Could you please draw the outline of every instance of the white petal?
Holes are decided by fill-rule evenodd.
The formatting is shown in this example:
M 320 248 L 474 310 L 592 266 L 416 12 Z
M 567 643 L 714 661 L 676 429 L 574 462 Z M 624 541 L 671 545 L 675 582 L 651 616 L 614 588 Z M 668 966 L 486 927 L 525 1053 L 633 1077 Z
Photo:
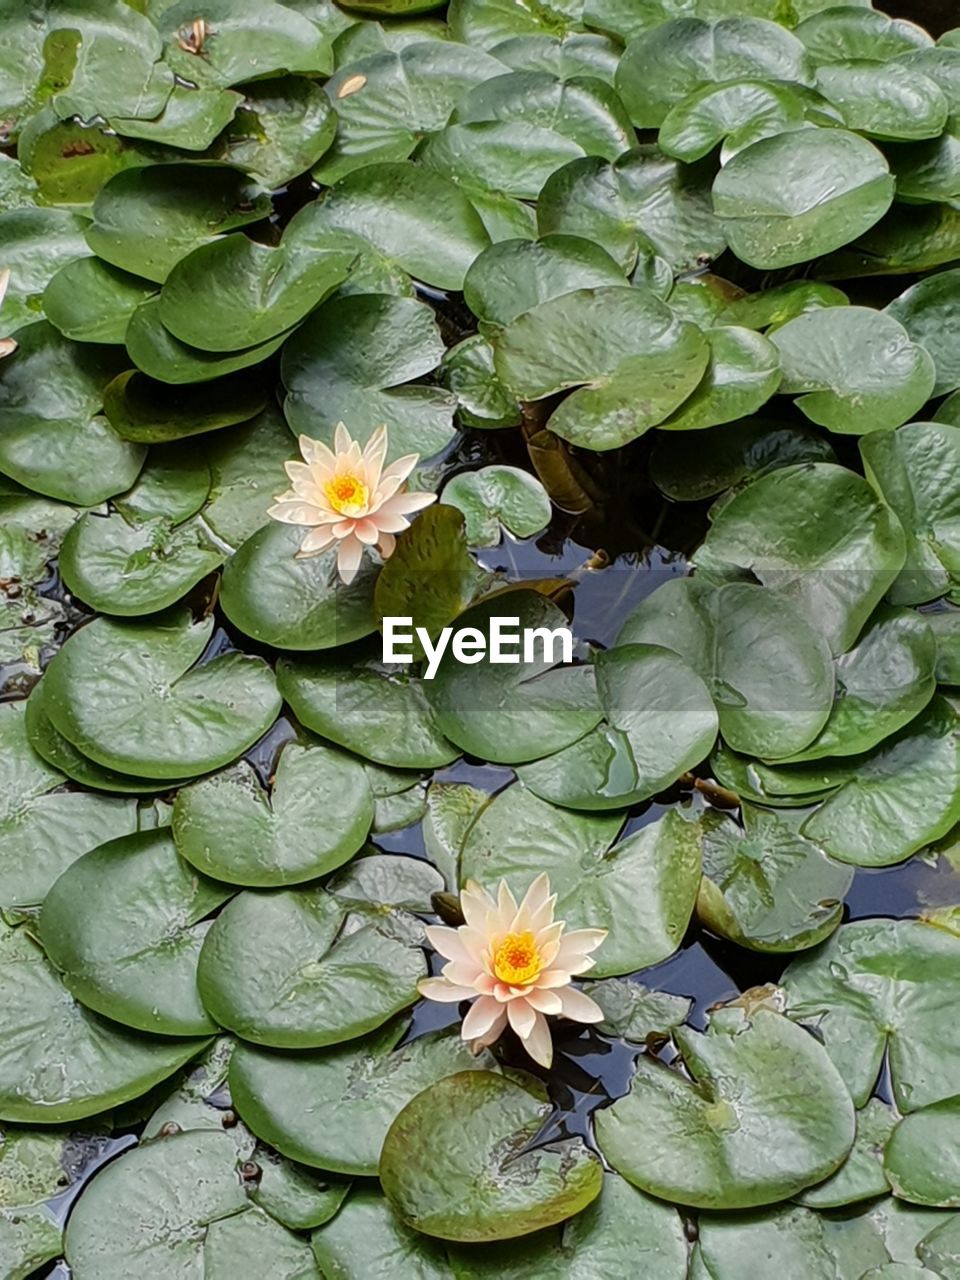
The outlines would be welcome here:
M 538 1012 L 535 1016 L 534 1026 L 531 1032 L 523 1041 L 524 1046 L 528 1054 L 537 1062 L 545 1068 L 549 1068 L 552 1064 L 553 1048 L 549 1027 L 543 1015 Z
M 495 909 L 495 905 L 487 892 L 473 881 L 468 881 L 460 896 L 461 909 L 467 925 L 485 937 L 488 933 L 488 920 L 491 914 Z
M 273 519 L 283 523 L 305 526 L 312 526 L 324 523 L 323 514 L 318 508 L 297 498 L 277 502 L 267 510 L 267 514 Z
M 354 532 L 356 537 L 364 544 L 370 546 L 374 546 L 377 542 L 379 535 L 379 531 L 376 524 L 372 519 L 366 518 L 360 518 L 355 523 Z
M 442 956 L 449 960 L 465 962 L 478 962 L 478 958 L 468 949 L 459 929 L 442 926 L 427 926 L 425 930 L 426 937 L 431 946 Z
M 8 287 L 11 275 L 11 268 L 4 268 L 0 273 L 0 303 L 1 305 Z
M 603 1012 L 593 999 L 574 987 L 568 986 L 557 992 L 562 1003 L 562 1015 L 567 1018 L 582 1023 L 598 1023 L 604 1020 Z
M 422 978 L 418 984 L 419 994 L 427 999 L 443 1003 L 458 1003 L 463 1000 L 474 998 L 475 992 L 469 988 L 454 986 L 441 977 Z
M 379 510 L 387 514 L 411 514 L 428 506 L 436 500 L 437 494 L 421 492 L 414 493 L 404 492 L 393 495 L 380 505 Z
M 363 545 L 353 536 L 342 537 L 338 547 L 338 570 L 341 580 L 347 585 L 352 582 L 356 575 L 361 563 L 363 552 Z
M 485 1034 L 469 1041 L 469 1048 L 474 1055 L 478 1054 L 485 1048 L 492 1044 L 499 1038 L 506 1026 L 507 1020 L 505 1011 L 501 1006 L 499 1015 Z
M 537 980 L 537 987 L 542 990 L 553 989 L 568 985 L 571 980 L 570 974 L 566 970 L 554 968 L 545 971 L 540 974 Z
M 392 533 L 385 532 L 381 532 L 376 547 L 381 559 L 385 561 L 391 557 L 396 547 L 396 539 Z
M 447 980 L 455 985 L 469 986 L 472 990 L 476 991 L 476 983 L 481 977 L 485 977 L 481 968 L 472 961 L 450 961 L 442 968 L 442 976 Z
M 371 512 L 372 519 L 376 522 L 377 528 L 383 532 L 394 534 L 405 531 L 411 524 L 407 517 L 390 513 L 384 514 L 380 511 Z
M 506 1005 L 509 1024 L 523 1040 L 533 1032 L 537 1016 L 537 1012 L 531 1006 L 526 999 L 518 999 Z
M 347 452 L 352 444 L 352 439 L 344 423 L 341 421 L 336 424 L 334 435 L 334 450 L 335 454 L 340 455 Z
M 301 542 L 300 553 L 311 555 L 318 554 L 329 547 L 335 540 L 332 530 L 328 525 L 312 529 Z
M 318 464 L 327 468 L 332 469 L 335 464 L 335 456 L 325 444 L 302 433 L 298 438 L 299 447 L 305 462 L 309 464 Z
M 562 1004 L 560 996 L 557 991 L 540 989 L 536 988 L 525 997 L 526 1001 L 536 1010 L 547 1015 L 556 1015 L 562 1013 Z
M 568 932 L 561 938 L 558 952 L 555 961 L 558 967 L 568 968 L 599 947 L 607 936 L 607 931 L 599 929 L 582 929 Z
M 490 996 L 480 996 L 468 1011 L 464 1019 L 461 1031 L 462 1039 L 471 1040 L 485 1035 L 495 1023 L 499 1022 L 501 1015 L 501 1008 Z
M 396 460 L 383 470 L 381 480 L 396 480 L 400 483 L 404 482 L 412 472 L 419 458 L 419 454 L 407 454 Z
M 520 910 L 525 911 L 530 915 L 535 914 L 550 897 L 550 887 L 549 876 L 542 872 L 533 880 L 528 888 L 520 905 Z

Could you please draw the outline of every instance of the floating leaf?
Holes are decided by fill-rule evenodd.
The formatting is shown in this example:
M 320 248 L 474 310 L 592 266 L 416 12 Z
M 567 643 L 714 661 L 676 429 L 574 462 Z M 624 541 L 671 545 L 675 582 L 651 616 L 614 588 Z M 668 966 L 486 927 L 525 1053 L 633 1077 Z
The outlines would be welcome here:
M 42 317 L 42 296 L 51 279 L 65 266 L 89 256 L 90 251 L 84 239 L 85 220 L 64 210 L 27 207 L 4 210 L 0 215 L 0 235 L 2 239 L 4 268 L 11 270 L 0 316 L 0 337 L 6 337 Z
M 726 325 L 722 327 L 708 329 L 705 335 L 710 348 L 710 360 L 703 378 L 692 393 L 670 417 L 660 424 L 662 430 L 697 430 L 746 417 L 762 407 L 777 390 L 781 382 L 780 356 L 775 346 L 760 334 L 748 329 Z
M 68 263 L 59 270 L 44 290 L 42 302 L 45 315 L 64 336 L 78 341 L 122 344 L 131 318 L 138 306 L 154 292 L 152 285 L 95 258 L 85 257 Z
M 719 318 L 723 324 L 738 325 L 759 330 L 781 325 L 803 314 L 850 304 L 847 295 L 832 286 L 814 281 L 796 280 L 753 294 L 747 294 L 728 303 Z
M 403 1018 L 364 1038 L 320 1051 L 281 1054 L 245 1044 L 239 1046 L 230 1063 L 230 1093 L 243 1119 L 256 1133 L 286 1155 L 302 1163 L 351 1176 L 376 1177 L 383 1140 L 396 1115 L 423 1088 L 454 1073 L 492 1068 L 493 1060 L 486 1052 L 475 1058 L 456 1033 L 433 1033 L 399 1044 L 410 1025 Z
M 953 318 L 960 310 L 960 270 L 943 272 L 919 282 L 904 292 L 887 307 L 887 313 L 893 315 L 905 328 L 913 341 L 923 346 L 933 358 L 936 368 L 936 383 L 932 394 L 939 395 L 956 390 L 960 385 L 960 360 L 951 345 L 943 340 L 944 329 L 953 323 Z
M 811 1019 L 858 1106 L 864 1104 L 871 1094 L 886 1053 L 891 1075 L 894 1100 L 900 1112 L 910 1112 L 956 1094 L 956 1068 L 960 1055 L 960 1033 L 946 1011 L 960 982 L 960 940 L 955 934 L 918 920 L 876 919 L 843 925 L 823 947 L 790 963 L 783 980 L 791 1018 Z
M 620 1173 L 650 1194 L 700 1208 L 743 1208 L 782 1200 L 825 1178 L 839 1166 L 855 1141 L 854 1111 L 842 1078 L 816 1039 L 781 1015 L 761 1006 L 751 1011 L 735 1007 L 714 1011 L 706 1034 L 682 1027 L 673 1036 L 691 1079 L 652 1057 L 639 1057 L 630 1093 L 596 1115 L 596 1129 L 601 1151 Z M 786 1096 L 781 1083 L 787 1076 L 793 1083 Z
M 912 1112 L 897 1124 L 886 1146 L 883 1168 L 896 1196 L 913 1204 L 951 1208 L 960 1207 L 960 1169 L 957 1162 L 957 1142 L 960 1105 L 955 1097 Z
M 264 361 L 277 351 L 289 335 L 285 332 L 257 346 L 223 354 L 205 351 L 182 342 L 166 329 L 160 319 L 161 297 L 155 296 L 137 307 L 129 321 L 124 339 L 130 359 L 143 374 L 160 382 L 177 384 L 203 382 L 223 377 Z
M 211 478 L 210 494 L 204 509 L 204 519 L 217 536 L 235 549 L 269 521 L 266 512 L 274 495 L 282 491 L 289 481 L 283 468 L 291 453 L 290 435 L 278 409 L 270 407 L 250 422 L 220 435 L 208 436 L 204 442 Z
M 960 684 L 960 615 L 955 611 L 924 615 L 927 623 L 935 638 L 937 651 L 936 668 L 936 678 L 941 684 L 952 685 Z
M 204 0 L 200 15 L 193 0 L 182 0 L 163 8 L 157 24 L 165 41 L 164 57 L 174 72 L 184 80 L 205 87 L 224 87 L 281 73 L 304 72 L 313 75 L 327 75 L 332 69 L 332 55 L 328 40 L 309 19 L 287 6 L 266 0 Z M 199 16 L 205 22 L 209 35 L 200 49 L 184 48 L 181 42 Z
M 445 353 L 441 367 L 441 382 L 456 396 L 458 420 L 464 425 L 486 429 L 519 425 L 521 418 L 520 407 L 517 401 L 506 392 L 495 373 L 493 347 L 483 335 L 476 334 L 465 339 Z
M 779 133 L 800 127 L 804 119 L 806 103 L 790 84 L 743 78 L 720 84 L 706 84 L 685 96 L 675 103 L 662 121 L 658 136 L 658 145 L 666 154 L 687 162 L 702 159 L 730 135 L 748 129 L 760 136 Z
M 312 1048 L 361 1037 L 416 1001 L 418 980 L 427 972 L 423 954 L 410 935 L 384 919 L 346 921 L 344 906 L 320 888 L 268 892 L 244 891 L 229 904 L 210 929 L 200 956 L 199 987 L 205 1007 L 219 1023 L 254 1043 L 286 1048 Z M 261 951 L 251 940 L 271 939 L 269 947 Z
M 281 706 L 272 673 L 262 659 L 228 653 L 196 666 L 213 630 L 213 619 L 194 623 L 185 610 L 174 609 L 143 623 L 118 622 L 99 617 L 74 634 L 47 669 L 44 705 L 55 727 L 84 754 L 111 769 L 163 779 L 205 772 L 229 763 L 254 743 L 271 725 Z
M 600 1031 L 642 1044 L 650 1037 L 663 1037 L 686 1021 L 693 1003 L 688 998 L 648 989 L 635 980 L 626 978 L 610 978 L 599 981 L 591 981 L 586 984 L 586 990 L 603 1011 L 605 1020 L 597 1026 Z
M 268 190 L 279 187 L 292 180 L 317 161 L 330 147 L 337 129 L 337 120 L 324 89 L 306 77 L 288 76 L 249 84 L 245 87 L 242 101 L 214 149 L 219 158 L 248 173 Z
M 528 1146 L 550 1113 L 539 1082 L 522 1083 L 486 1071 L 455 1074 L 433 1084 L 410 1101 L 394 1120 L 385 1141 L 378 1171 L 387 1197 L 404 1222 L 426 1234 L 468 1243 L 520 1237 L 575 1215 L 598 1196 L 604 1179 L 600 1163 L 578 1136 L 528 1150 Z
M 801 1193 L 796 1200 L 809 1208 L 826 1209 L 846 1206 L 885 1195 L 890 1187 L 883 1169 L 884 1146 L 897 1122 L 893 1110 L 878 1098 L 870 1098 L 863 1109 L 857 1112 L 857 1134 L 853 1148 L 847 1158 L 833 1176 Z
M 247 421 L 261 411 L 267 403 L 267 392 L 249 376 L 235 375 L 210 384 L 182 389 L 156 382 L 134 369 L 119 375 L 103 391 L 104 413 L 119 436 L 135 443 L 164 443 Z
M 913 22 L 889 17 L 884 13 L 852 6 L 841 7 L 838 13 L 831 7 L 807 17 L 796 27 L 796 34 L 817 63 L 831 63 L 859 59 L 883 63 L 916 49 L 932 46 L 932 38 Z
M 103 845 L 70 864 L 46 898 L 39 922 L 39 939 L 73 995 L 89 1008 L 133 1029 L 169 1035 L 207 1035 L 216 1029 L 201 1005 L 196 986 L 196 968 L 202 942 L 209 926 L 204 920 L 230 897 L 231 889 L 200 878 L 179 857 L 169 833 L 159 831 L 136 834 Z
M 477 471 L 461 473 L 448 482 L 441 495 L 442 503 L 456 508 L 463 513 L 466 523 L 466 537 L 468 544 L 475 547 L 496 546 L 501 540 L 503 529 L 520 538 L 531 536 L 542 531 L 550 522 L 552 510 L 549 498 L 540 481 L 527 472 L 514 467 L 490 466 Z
M 264 790 L 250 764 L 242 761 L 227 771 L 183 789 L 177 795 L 171 822 L 179 853 L 201 872 L 234 885 L 281 886 L 316 879 L 346 862 L 363 845 L 373 819 L 373 798 L 360 762 L 322 744 L 304 746 L 289 742 L 281 751 L 270 790 Z
M 334 1219 L 312 1235 L 311 1243 L 318 1263 L 324 1270 L 348 1280 L 390 1280 L 402 1266 L 404 1276 L 412 1280 L 451 1280 L 446 1250 L 439 1243 L 404 1225 L 394 1213 L 379 1189 L 374 1187 L 359 1187 L 354 1189 L 341 1210 Z
M 177 83 L 173 88 L 161 112 L 153 118 L 113 116 L 110 121 L 111 128 L 120 135 L 183 150 L 200 152 L 205 151 L 233 118 L 244 96 L 229 90 L 191 87 Z

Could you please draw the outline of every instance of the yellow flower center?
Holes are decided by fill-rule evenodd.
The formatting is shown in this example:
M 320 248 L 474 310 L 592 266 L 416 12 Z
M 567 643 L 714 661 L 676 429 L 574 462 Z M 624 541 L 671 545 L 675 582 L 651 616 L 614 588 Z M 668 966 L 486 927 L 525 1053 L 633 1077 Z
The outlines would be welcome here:
M 525 985 L 535 979 L 541 971 L 542 965 L 541 956 L 532 932 L 526 931 L 522 933 L 509 933 L 502 939 L 494 954 L 493 968 L 497 979 L 511 985 Z
M 349 517 L 360 515 L 366 510 L 369 498 L 368 486 L 358 477 L 348 472 L 333 477 L 323 486 L 326 496 L 332 508 L 340 514 Z

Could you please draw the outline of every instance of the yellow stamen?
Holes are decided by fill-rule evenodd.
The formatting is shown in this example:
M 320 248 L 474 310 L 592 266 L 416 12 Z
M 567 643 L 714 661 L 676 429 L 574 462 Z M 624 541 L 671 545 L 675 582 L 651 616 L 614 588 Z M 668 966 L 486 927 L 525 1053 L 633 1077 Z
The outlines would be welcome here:
M 335 476 L 324 484 L 324 491 L 332 508 L 340 514 L 349 517 L 354 517 L 365 513 L 369 500 L 368 486 L 358 477 L 349 473 Z
M 542 968 L 541 954 L 531 931 L 520 933 L 507 933 L 495 950 L 493 965 L 495 975 L 500 980 L 511 985 L 526 985 L 538 976 Z

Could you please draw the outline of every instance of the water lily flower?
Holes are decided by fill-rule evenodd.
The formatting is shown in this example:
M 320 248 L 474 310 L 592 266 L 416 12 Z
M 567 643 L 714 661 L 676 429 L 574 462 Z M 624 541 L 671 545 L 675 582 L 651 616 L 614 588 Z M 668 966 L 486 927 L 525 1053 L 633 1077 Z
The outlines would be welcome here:
M 602 1022 L 603 1012 L 591 998 L 571 985 L 572 977 L 588 971 L 595 963 L 589 956 L 605 939 L 607 930 L 587 928 L 564 933 L 565 921 L 554 921 L 556 894 L 551 894 L 548 875 L 542 873 L 532 882 L 519 906 L 506 881 L 501 881 L 496 901 L 476 883 L 470 880 L 459 896 L 465 924 L 459 928 L 428 926 L 426 936 L 437 952 L 447 960 L 439 977 L 423 979 L 419 984 L 420 995 L 435 1001 L 451 1003 L 474 1000 L 462 1023 L 461 1034 L 475 1054 L 495 1041 L 508 1025 L 518 1034 L 528 1054 L 543 1067 L 551 1066 L 553 1046 L 546 1016 L 558 1014 L 580 1023 Z
M 7 268 L 0 271 L 0 307 L 2 307 L 3 300 L 8 287 L 11 275 L 11 269 Z M 10 355 L 17 349 L 17 342 L 11 338 L 0 339 L 0 358 Z
M 365 547 L 374 547 L 384 561 L 395 551 L 396 535 L 410 526 L 410 516 L 434 502 L 437 494 L 406 491 L 406 482 L 420 455 L 409 454 L 383 468 L 388 446 L 387 426 L 376 427 L 363 451 L 342 422 L 336 425 L 333 450 L 303 434 L 298 438 L 303 462 L 289 461 L 284 466 L 293 488 L 277 496 L 267 514 L 280 522 L 309 527 L 296 558 L 315 556 L 336 544 L 338 573 L 344 583 L 351 583 L 359 568 Z

